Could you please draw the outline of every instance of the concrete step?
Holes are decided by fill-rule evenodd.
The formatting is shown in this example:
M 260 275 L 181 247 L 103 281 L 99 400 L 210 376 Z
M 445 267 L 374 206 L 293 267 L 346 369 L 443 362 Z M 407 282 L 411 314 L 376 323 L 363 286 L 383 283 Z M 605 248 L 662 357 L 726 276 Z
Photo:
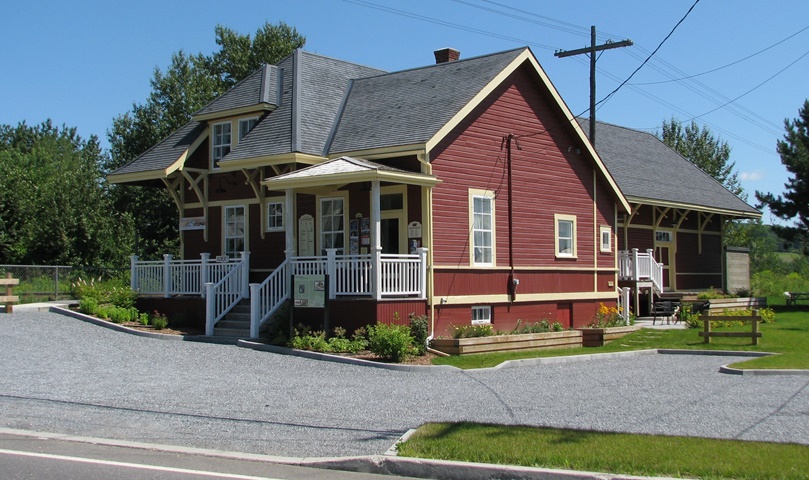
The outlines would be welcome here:
M 236 320 L 225 317 L 216 324 L 215 328 L 229 328 L 249 330 L 250 326 L 250 322 L 248 321 Z
M 214 327 L 214 336 L 219 337 L 250 338 L 250 333 L 249 329 L 233 328 L 224 328 Z
M 231 320 L 245 322 L 250 323 L 250 313 L 243 313 L 235 312 L 232 310 L 226 314 L 224 318 Z

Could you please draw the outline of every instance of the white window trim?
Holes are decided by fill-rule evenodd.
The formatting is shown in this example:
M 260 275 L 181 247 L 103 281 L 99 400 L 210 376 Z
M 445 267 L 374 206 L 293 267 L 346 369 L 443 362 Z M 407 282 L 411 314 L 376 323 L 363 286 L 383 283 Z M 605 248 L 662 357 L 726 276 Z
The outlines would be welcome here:
M 599 236 L 600 252 L 604 253 L 608 253 L 612 252 L 612 231 L 611 227 L 607 226 L 599 226 Z M 607 242 L 604 241 L 606 237 Z
M 242 136 L 242 122 L 248 122 L 254 120 L 257 124 L 260 117 L 258 116 L 252 116 L 250 117 L 244 117 L 238 119 L 238 126 L 237 139 L 239 143 L 252 129 L 247 132 Z M 255 128 L 255 124 L 254 126 L 253 128 Z
M 496 211 L 495 192 L 490 190 L 472 189 L 468 189 L 469 241 L 469 256 L 470 266 L 475 267 L 491 267 L 496 266 L 496 245 L 497 241 L 496 230 Z M 474 225 L 474 204 L 475 198 L 486 198 L 490 200 L 491 210 L 491 237 L 492 241 L 491 248 L 491 262 L 475 262 L 475 247 L 474 236 L 475 232 Z
M 285 201 L 285 197 L 271 197 L 267 199 L 265 206 L 266 207 L 265 212 L 266 212 L 265 219 L 265 232 L 280 232 L 285 231 L 284 218 Z M 271 227 L 270 222 L 270 204 L 276 204 L 280 205 L 281 209 L 281 227 Z
M 491 306 L 473 306 L 471 310 L 471 325 L 492 324 L 492 313 Z M 477 319 L 474 318 L 476 317 L 475 312 L 478 312 Z
M 217 147 L 222 147 L 227 145 L 231 151 L 233 147 L 233 130 L 231 121 L 227 121 L 223 122 L 218 122 L 211 125 L 210 136 L 210 164 L 211 170 L 217 170 L 221 167 L 217 166 L 217 162 L 226 156 L 226 154 L 219 158 L 215 158 L 214 152 Z M 216 127 L 223 125 L 230 125 L 230 143 L 218 145 L 215 144 L 216 134 Z
M 350 220 L 349 211 L 349 201 L 348 192 L 334 192 L 333 194 L 325 196 L 318 196 L 316 200 L 316 252 L 319 252 L 323 250 L 322 210 L 322 202 L 325 200 L 342 199 L 343 201 L 344 216 L 343 223 L 343 253 L 348 252 L 348 223 Z
M 228 237 L 227 232 L 227 213 L 228 209 L 237 208 L 242 208 L 244 213 L 244 234 L 243 238 L 244 247 L 244 251 L 249 251 L 249 205 L 236 204 L 232 205 L 222 205 L 222 243 L 221 250 L 223 255 L 228 255 L 227 250 L 227 238 L 238 238 L 236 237 Z M 233 252 L 236 259 L 239 252 Z
M 577 223 L 575 215 L 555 214 L 554 217 L 554 252 L 556 258 L 577 258 Z M 568 221 L 572 223 L 571 253 L 564 253 L 560 252 L 560 247 L 559 224 L 560 221 Z

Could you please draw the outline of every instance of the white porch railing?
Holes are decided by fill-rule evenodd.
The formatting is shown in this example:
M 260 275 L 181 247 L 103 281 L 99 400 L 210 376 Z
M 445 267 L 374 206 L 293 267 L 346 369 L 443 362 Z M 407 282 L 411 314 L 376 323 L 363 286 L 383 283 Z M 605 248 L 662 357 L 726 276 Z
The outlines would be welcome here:
M 210 282 L 217 283 L 242 262 L 244 257 L 223 262 L 211 261 L 209 253 L 203 253 L 200 259 L 194 260 L 174 260 L 172 255 L 166 254 L 162 261 L 141 261 L 138 256 L 131 256 L 131 288 L 142 294 L 154 294 L 169 297 L 175 295 L 200 295 L 205 296 L 205 284 Z
M 216 323 L 220 320 L 237 304 L 244 298 L 249 296 L 248 282 L 249 274 L 249 253 L 242 252 L 242 257 L 240 262 L 217 282 L 209 282 L 205 284 L 206 310 L 206 336 L 213 336 Z
M 647 281 L 652 283 L 653 287 L 658 293 L 663 292 L 663 264 L 654 260 L 653 250 L 649 249 L 644 253 L 640 253 L 637 248 L 630 251 L 619 251 L 619 280 L 642 281 Z
M 630 300 L 631 290 L 630 286 L 623 288 L 618 288 L 618 304 L 619 310 L 624 321 L 626 325 L 629 325 L 631 314 Z
M 286 260 L 277 268 L 260 284 L 250 284 L 250 300 L 251 304 L 250 313 L 250 334 L 251 338 L 258 338 L 261 325 L 277 311 L 290 296 L 289 274 L 290 268 L 290 263 Z

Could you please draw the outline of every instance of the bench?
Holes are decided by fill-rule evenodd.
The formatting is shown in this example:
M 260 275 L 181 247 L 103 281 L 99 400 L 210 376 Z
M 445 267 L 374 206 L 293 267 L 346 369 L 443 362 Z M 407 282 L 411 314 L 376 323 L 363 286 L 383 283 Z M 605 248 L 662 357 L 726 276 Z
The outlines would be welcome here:
M 19 279 L 12 278 L 12 274 L 8 273 L 6 278 L 0 278 L 0 287 L 5 286 L 5 295 L 0 295 L 0 304 L 5 304 L 5 313 L 13 313 L 13 304 L 19 302 L 19 297 L 13 295 L 12 287 L 19 284 Z
M 734 337 L 751 338 L 753 345 L 758 345 L 758 338 L 763 337 L 759 329 L 759 323 L 762 319 L 758 314 L 758 310 L 753 310 L 752 316 L 710 316 L 704 315 L 700 316 L 700 320 L 704 322 L 704 330 L 698 335 L 704 338 L 704 343 L 710 343 L 711 337 Z M 731 321 L 750 322 L 752 327 L 750 332 L 717 332 L 711 330 L 711 322 L 722 322 L 725 321 Z
M 785 292 L 784 294 L 786 298 L 786 305 L 788 306 L 792 305 L 796 305 L 797 301 L 802 300 L 809 300 L 809 292 Z

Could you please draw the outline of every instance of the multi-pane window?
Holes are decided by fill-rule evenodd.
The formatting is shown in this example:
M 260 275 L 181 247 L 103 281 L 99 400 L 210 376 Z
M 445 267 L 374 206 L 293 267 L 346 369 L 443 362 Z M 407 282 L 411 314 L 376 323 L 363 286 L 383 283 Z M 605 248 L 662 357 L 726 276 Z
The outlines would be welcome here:
M 232 127 L 230 122 L 226 122 L 213 125 L 212 142 L 212 168 L 217 167 L 215 162 L 226 156 L 230 152 L 231 146 L 231 131 Z
M 224 209 L 224 254 L 232 258 L 238 256 L 240 252 L 245 251 L 246 226 L 245 211 L 245 206 L 226 206 Z
M 576 257 L 576 221 L 575 216 L 565 215 L 555 215 L 555 226 L 556 248 L 555 256 L 560 257 Z
M 267 218 L 266 231 L 280 231 L 284 229 L 283 218 L 283 202 L 269 202 L 267 205 Z
M 327 249 L 333 248 L 338 249 L 337 254 L 340 255 L 344 253 L 344 198 L 325 198 L 321 200 L 320 222 L 321 228 L 321 246 L 322 254 L 325 255 Z
M 486 196 L 472 195 L 472 237 L 473 263 L 476 265 L 493 265 L 493 243 L 494 239 L 493 230 L 493 198 Z
M 255 118 L 241 119 L 239 121 L 239 142 L 253 129 L 259 119 L 254 117 Z
M 471 322 L 473 325 L 478 324 L 487 324 L 491 323 L 491 306 L 472 306 L 472 317 Z

